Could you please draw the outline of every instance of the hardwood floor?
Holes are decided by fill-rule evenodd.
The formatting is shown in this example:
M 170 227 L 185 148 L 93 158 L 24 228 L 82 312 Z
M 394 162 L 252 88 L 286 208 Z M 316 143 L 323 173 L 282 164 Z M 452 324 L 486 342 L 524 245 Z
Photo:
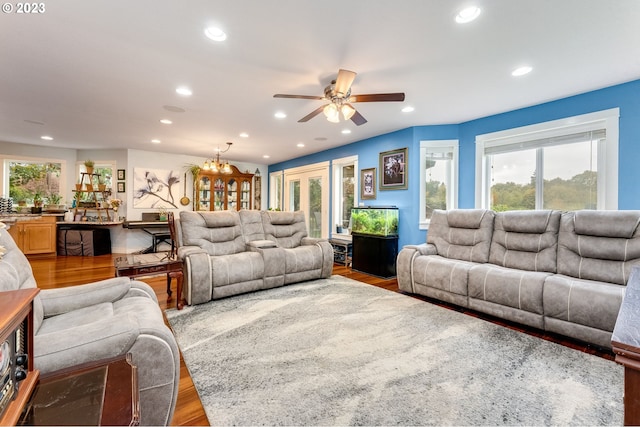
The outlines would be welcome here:
M 114 260 L 119 254 L 91 257 L 53 257 L 37 259 L 29 259 L 38 285 L 42 289 L 71 286 L 114 277 Z M 180 381 L 176 409 L 171 425 L 179 426 L 210 425 L 189 373 L 181 356 Z M 419 296 L 410 295 L 418 299 L 489 321 L 526 333 L 605 358 L 612 360 L 614 355 L 611 351 L 595 347 L 559 336 L 532 329 L 486 315 Z M 344 266 L 335 264 L 333 273 L 395 292 L 400 292 L 395 278 L 391 279 L 383 279 L 352 270 Z M 166 275 L 139 279 L 151 285 L 158 297 L 160 308 L 175 307 L 175 282 L 173 285 L 174 297 L 171 302 L 167 304 L 166 285 Z

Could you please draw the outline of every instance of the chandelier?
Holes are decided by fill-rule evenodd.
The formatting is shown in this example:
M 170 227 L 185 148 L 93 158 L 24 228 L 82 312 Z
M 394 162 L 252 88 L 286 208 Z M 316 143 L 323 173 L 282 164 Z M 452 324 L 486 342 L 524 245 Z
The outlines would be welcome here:
M 218 146 L 216 155 L 210 159 L 206 160 L 203 166 L 203 170 L 210 171 L 217 173 L 223 173 L 228 174 L 232 172 L 231 167 L 228 161 L 225 161 L 223 164 L 220 160 L 220 154 L 227 152 L 231 148 L 232 142 L 226 142 L 227 146 L 226 150 L 221 150 Z

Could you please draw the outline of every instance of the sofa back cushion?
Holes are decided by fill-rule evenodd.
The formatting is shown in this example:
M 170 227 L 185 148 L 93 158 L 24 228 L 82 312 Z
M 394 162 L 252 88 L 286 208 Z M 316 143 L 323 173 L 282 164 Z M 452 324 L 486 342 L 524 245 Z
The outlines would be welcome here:
M 558 245 L 558 273 L 578 278 L 595 280 L 623 285 L 627 282 L 632 266 L 640 264 L 640 211 L 604 211 L 582 210 L 562 214 L 559 232 Z
M 482 209 L 457 209 L 448 211 L 440 210 L 434 210 L 427 234 L 427 242 L 436 246 L 439 255 L 448 258 L 483 263 L 488 261 L 495 213 L 491 211 Z
M 5 253 L 0 255 L 0 292 L 7 291 L 12 291 L 22 289 L 36 288 L 37 286 L 30 263 L 24 254 L 19 249 L 11 236 L 5 229 L 0 229 L 0 245 L 5 248 Z M 43 320 L 43 308 L 39 295 L 34 300 L 34 332 L 38 332 Z
M 276 242 L 278 246 L 285 248 L 294 248 L 300 246 L 303 238 L 307 236 L 307 232 L 304 213 L 303 211 L 288 212 L 280 211 L 261 211 L 264 232 L 266 240 L 271 240 Z
M 216 256 L 233 254 L 245 251 L 245 243 L 238 211 L 213 211 L 215 212 L 201 211 L 194 212 L 188 211 L 181 211 L 179 224 L 181 228 L 182 244 L 186 246 L 197 246 L 207 251 L 209 255 Z
M 257 210 L 240 210 L 239 214 L 242 226 L 243 233 L 246 243 L 259 240 L 266 240 L 263 225 L 261 212 Z
M 549 210 L 531 210 L 529 211 L 510 211 L 497 213 L 494 222 L 494 229 L 490 251 L 489 262 L 500 266 L 524 270 L 550 272 L 555 273 L 556 269 L 558 234 L 561 212 Z

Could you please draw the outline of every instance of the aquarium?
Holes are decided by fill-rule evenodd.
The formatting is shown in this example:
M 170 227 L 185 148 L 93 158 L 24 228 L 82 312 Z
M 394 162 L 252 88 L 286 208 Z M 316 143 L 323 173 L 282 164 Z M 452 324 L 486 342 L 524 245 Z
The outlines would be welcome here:
M 351 215 L 351 232 L 355 234 L 362 234 L 378 236 L 398 236 L 398 218 L 399 214 L 398 208 L 394 206 L 382 207 L 369 206 L 365 207 L 352 208 Z

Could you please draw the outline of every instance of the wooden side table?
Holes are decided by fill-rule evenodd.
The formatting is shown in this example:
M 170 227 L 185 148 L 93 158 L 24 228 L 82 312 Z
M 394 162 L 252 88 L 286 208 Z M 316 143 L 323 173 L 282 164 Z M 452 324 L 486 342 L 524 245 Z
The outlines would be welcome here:
M 140 425 L 140 411 L 137 369 L 131 362 L 131 354 L 113 359 L 95 362 L 50 373 L 42 376 L 17 425 Z
M 118 257 L 115 261 L 115 269 L 116 277 L 125 276 L 133 278 L 135 277 L 162 274 L 167 274 L 167 292 L 168 296 L 167 301 L 171 301 L 172 294 L 171 287 L 171 282 L 172 278 L 177 278 L 177 291 L 176 306 L 178 310 L 183 308 L 182 294 L 183 280 L 182 261 L 176 258 L 171 258 L 169 253 L 148 253 L 146 254 L 130 254 L 122 257 Z

